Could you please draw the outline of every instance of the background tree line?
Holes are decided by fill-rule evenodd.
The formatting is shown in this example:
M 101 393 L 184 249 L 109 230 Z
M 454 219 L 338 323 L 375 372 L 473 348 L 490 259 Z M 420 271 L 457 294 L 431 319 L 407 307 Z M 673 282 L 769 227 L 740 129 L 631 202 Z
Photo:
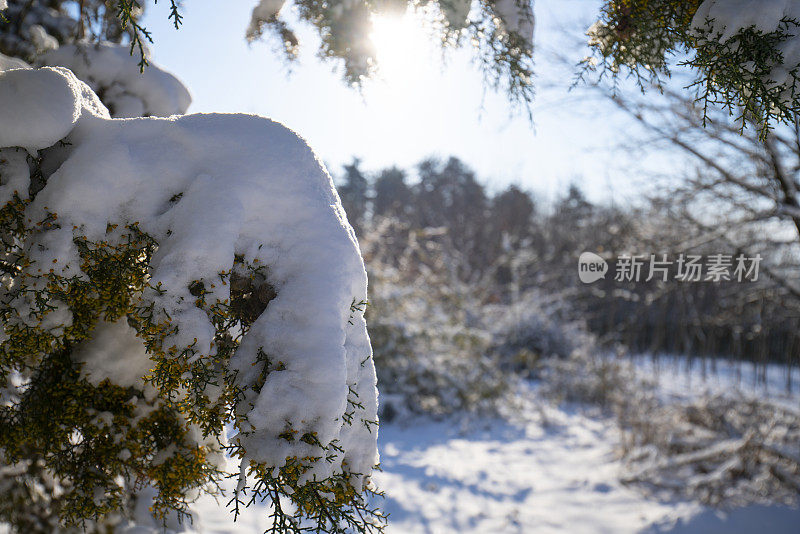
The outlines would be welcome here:
M 524 301 L 543 307 L 555 322 L 580 322 L 605 347 L 623 346 L 632 351 L 681 353 L 714 361 L 717 356 L 761 363 L 774 362 L 800 363 L 800 299 L 796 290 L 798 239 L 791 214 L 757 219 L 741 217 L 738 225 L 731 221 L 734 213 L 725 183 L 696 168 L 702 183 L 688 178 L 662 192 L 657 190 L 636 205 L 621 206 L 610 202 L 591 202 L 575 184 L 548 204 L 515 185 L 493 192 L 458 158 L 443 160 L 432 158 L 420 162 L 413 171 L 392 167 L 367 174 L 357 158 L 343 168 L 338 189 L 345 209 L 364 246 L 368 269 L 374 270 L 390 265 L 404 272 L 406 284 L 415 284 L 432 271 L 449 273 L 445 280 L 439 279 L 475 307 L 473 313 L 482 313 L 480 305 L 514 305 Z M 667 254 L 673 261 L 681 254 L 762 255 L 761 271 L 756 282 L 721 281 L 677 282 L 671 274 L 667 282 L 656 279 L 646 282 L 647 260 L 639 283 L 614 281 L 614 261 L 623 254 Z M 596 252 L 607 260 L 612 271 L 604 279 L 589 285 L 579 282 L 577 258 L 584 251 Z M 741 140 L 753 150 L 766 150 L 756 131 Z M 743 205 L 755 211 L 760 201 L 744 188 Z M 761 174 L 749 175 L 739 162 L 740 174 L 769 184 L 768 166 Z M 409 242 L 436 243 L 430 254 L 419 253 L 426 248 L 409 246 Z M 705 194 L 700 216 L 692 204 Z M 784 159 L 797 156 L 797 147 L 781 155 Z M 720 148 L 718 143 L 705 143 L 709 150 Z M 725 159 L 707 159 L 722 167 Z M 380 259 L 369 252 L 379 247 Z M 714 127 L 707 135 L 718 135 Z M 535 292 L 535 300 L 525 298 Z M 774 206 L 773 213 L 784 214 Z

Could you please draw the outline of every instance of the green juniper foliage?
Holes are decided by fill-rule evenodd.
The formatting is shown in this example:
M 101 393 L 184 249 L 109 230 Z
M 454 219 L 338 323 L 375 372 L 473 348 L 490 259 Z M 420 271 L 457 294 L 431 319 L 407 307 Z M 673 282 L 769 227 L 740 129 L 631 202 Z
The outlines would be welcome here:
M 741 30 L 722 43 L 720 33 L 714 30 L 711 20 L 693 29 L 692 21 L 703 0 L 609 0 L 602 6 L 600 20 L 588 31 L 593 55 L 582 62 L 587 70 L 599 72 L 600 77 L 609 74 L 615 79 L 622 73 L 633 76 L 642 89 L 652 84 L 660 88 L 671 73 L 670 66 L 676 57 L 678 65 L 690 67 L 695 73 L 695 79 L 691 86 L 696 92 L 696 99 L 708 117 L 708 105 L 719 105 L 738 115 L 742 129 L 748 120 L 756 124 L 763 135 L 776 123 L 793 124 L 800 105 L 800 95 L 796 92 L 799 65 L 785 65 L 778 45 L 796 36 L 800 29 L 800 21 L 783 17 L 775 31 L 766 33 L 752 26 Z M 789 74 L 789 82 L 777 83 L 773 78 L 776 67 L 785 68 Z
M 5 329 L 0 344 L 0 520 L 19 532 L 49 533 L 61 528 L 112 532 L 122 519 L 128 519 L 143 488 L 153 488 L 152 514 L 159 519 L 187 519 L 191 502 L 201 491 L 218 494 L 225 474 L 219 467 L 225 453 L 241 459 L 246 452 L 235 436 L 225 443 L 223 437 L 229 424 L 243 436 L 250 428 L 238 405 L 242 394 L 227 364 L 246 332 L 277 294 L 267 280 L 267 267 L 236 258 L 233 268 L 213 281 L 197 279 L 189 288 L 197 307 L 207 313 L 215 328 L 216 355 L 197 357 L 198 346 L 178 347 L 164 342 L 179 327 L 168 319 L 157 320 L 151 296 L 164 290 L 150 283 L 150 261 L 159 244 L 134 222 L 108 225 L 104 240 L 87 240 L 79 226 L 73 227 L 73 242 L 81 258 L 79 275 L 63 276 L 59 267 L 32 263 L 28 251 L 36 236 L 60 225 L 57 213 L 49 213 L 42 221 L 29 220 L 25 209 L 45 181 L 38 158 L 27 156 L 34 180 L 25 201 L 18 193 L 0 211 L 1 258 L 0 315 Z M 317 447 L 319 455 L 290 459 L 279 469 L 252 461 L 242 469 L 251 485 L 227 497 L 237 516 L 241 506 L 264 501 L 272 505 L 273 524 L 269 532 L 378 532 L 385 520 L 368 500 L 376 494 L 370 487 L 359 494 L 347 473 L 307 482 L 300 479 L 315 462 L 331 461 L 342 452 L 336 443 L 320 443 L 312 432 L 301 435 L 288 425 L 281 437 L 289 442 L 300 440 Z M 129 325 L 150 357 L 151 371 L 132 385 L 91 376 L 85 348 L 104 324 Z M 283 371 L 283 364 L 261 352 L 262 378 L 253 388 L 261 388 L 268 374 Z M 208 301 L 206 285 L 231 284 L 230 301 Z M 349 421 L 359 401 L 351 389 Z M 364 302 L 355 302 L 351 312 L 362 312 Z

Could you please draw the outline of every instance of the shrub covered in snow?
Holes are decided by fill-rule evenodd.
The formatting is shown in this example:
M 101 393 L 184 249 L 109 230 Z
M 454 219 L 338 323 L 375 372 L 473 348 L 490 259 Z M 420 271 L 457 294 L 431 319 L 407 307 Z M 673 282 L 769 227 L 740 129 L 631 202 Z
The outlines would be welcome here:
M 558 308 L 564 305 L 560 298 L 549 297 L 538 291 L 533 290 L 514 303 L 507 306 L 496 306 L 491 311 L 491 322 L 493 337 L 493 350 L 499 357 L 501 363 L 508 368 L 529 375 L 533 374 L 543 360 L 553 357 L 563 359 L 569 357 L 574 351 L 591 343 L 590 335 L 577 323 L 563 317 Z
M 366 297 L 366 271 L 329 176 L 307 144 L 292 131 L 268 119 L 239 115 L 205 115 L 114 121 L 91 88 L 62 67 L 0 71 L 0 237 L 3 245 L 0 296 L 0 456 L 3 473 L 19 473 L 17 489 L 0 494 L 2 520 L 26 530 L 12 503 L 25 488 L 36 487 L 62 524 L 79 525 L 100 521 L 123 523 L 132 517 L 138 496 L 150 494 L 156 518 L 185 514 L 193 496 L 228 475 L 226 455 L 238 462 L 239 488 L 231 501 L 234 507 L 264 498 L 273 504 L 275 531 L 295 531 L 310 524 L 331 531 L 368 528 L 376 518 L 363 499 L 376 458 L 377 390 L 362 304 Z
M 622 419 L 625 470 L 622 480 L 649 491 L 674 496 L 692 497 L 708 504 L 729 507 L 760 503 L 768 504 L 779 503 L 796 506 L 800 500 L 800 415 L 798 411 L 767 401 L 717 396 L 700 398 L 683 404 L 656 406 L 651 402 L 647 409 L 632 404 Z
M 370 270 L 371 294 L 368 315 L 378 377 L 382 395 L 382 417 L 388 419 L 408 412 L 438 416 L 459 411 L 494 411 L 497 403 L 508 392 L 511 379 L 489 355 L 490 337 L 480 321 L 480 304 L 467 286 L 455 277 L 454 256 L 436 229 L 414 230 L 394 219 L 386 219 L 377 224 L 361 241 Z
M 637 377 L 631 364 L 620 358 L 599 354 L 597 348 L 577 350 L 567 359 L 551 358 L 542 361 L 539 373 L 541 380 L 541 391 L 544 396 L 559 402 L 567 402 L 585 404 L 596 406 L 609 413 L 615 412 L 631 403 L 638 402 L 651 391 L 651 387 Z
M 796 506 L 800 499 L 800 414 L 797 410 L 773 401 L 750 398 L 736 391 L 731 394 L 690 398 L 681 401 L 660 396 L 654 384 L 644 380 L 629 361 L 578 351 L 566 360 L 552 359 L 545 363 L 540 390 L 545 396 L 561 401 L 575 402 L 599 407 L 614 420 L 620 431 L 619 451 L 623 467 L 620 477 L 622 481 L 645 492 L 665 498 L 686 498 L 724 508 L 758 504 L 783 504 Z

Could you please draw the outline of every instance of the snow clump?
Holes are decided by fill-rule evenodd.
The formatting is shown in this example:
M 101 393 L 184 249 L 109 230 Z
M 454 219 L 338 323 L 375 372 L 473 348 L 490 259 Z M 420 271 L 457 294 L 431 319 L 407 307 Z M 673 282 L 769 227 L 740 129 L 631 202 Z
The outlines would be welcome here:
M 28 221 L 58 220 L 26 235 L 22 247 L 31 263 L 23 268 L 35 279 L 35 268 L 45 266 L 64 280 L 88 280 L 77 243 L 103 243 L 121 239 L 121 228 L 134 228 L 157 243 L 148 267 L 149 281 L 138 309 L 150 309 L 153 323 L 174 325 L 161 341 L 164 351 L 158 358 L 184 358 L 188 366 L 201 362 L 218 374 L 210 382 L 237 387 L 236 417 L 240 433 L 232 439 L 240 445 L 242 470 L 253 462 L 275 469 L 284 466 L 289 458 L 325 458 L 319 449 L 335 443 L 326 461 L 312 461 L 298 483 L 343 475 L 360 492 L 377 460 L 377 391 L 372 355 L 361 304 L 366 301 L 367 277 L 354 232 L 348 223 L 329 174 L 303 139 L 287 127 L 265 118 L 235 114 L 203 114 L 165 118 L 111 119 L 95 94 L 66 69 L 47 67 L 0 72 L 0 168 L 3 177 L 2 202 L 28 197 L 34 177 L 28 173 L 25 150 L 40 157 L 45 180 L 24 210 Z M 131 385 L 155 367 L 157 358 L 128 325 L 100 323 L 90 339 L 75 351 L 89 380 Z M 219 363 L 220 338 L 213 310 L 235 298 L 231 273 L 250 265 L 274 292 L 246 329 L 236 333 L 240 342 L 230 360 Z M 73 57 L 72 65 L 96 87 L 114 79 L 127 60 L 120 49 L 100 45 L 89 68 L 75 47 L 63 47 L 47 61 L 64 62 Z M 176 90 L 165 100 L 154 100 L 141 83 L 116 86 L 120 94 L 137 95 L 152 113 L 174 113 L 188 103 L 188 96 Z M 71 316 L 65 304 L 51 301 L 57 324 L 69 325 Z M 36 314 L 35 302 L 14 301 L 21 321 Z M 286 439 L 287 429 L 299 436 L 316 436 L 316 441 Z M 204 393 L 212 403 L 219 390 L 209 386 Z M 151 67 L 148 71 L 168 85 L 173 82 Z
M 87 83 L 96 94 L 100 96 L 114 118 L 128 118 L 146 116 L 164 117 L 185 113 L 192 101 L 190 94 L 184 85 L 173 75 L 165 71 L 151 61 L 147 51 L 148 65 L 141 73 L 138 63 L 138 56 L 132 56 L 127 45 L 109 43 L 64 45 L 42 55 L 39 61 L 42 65 L 68 67 L 77 77 Z

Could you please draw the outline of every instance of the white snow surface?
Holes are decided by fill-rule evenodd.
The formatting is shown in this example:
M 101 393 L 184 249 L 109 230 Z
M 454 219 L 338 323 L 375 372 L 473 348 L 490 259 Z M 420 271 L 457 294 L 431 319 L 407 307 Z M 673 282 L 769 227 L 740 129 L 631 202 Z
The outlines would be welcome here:
M 77 363 L 82 363 L 81 373 L 92 385 L 98 385 L 105 380 L 110 378 L 118 386 L 142 388 L 142 377 L 150 373 L 152 367 L 151 362 L 143 344 L 136 336 L 135 330 L 122 321 L 111 323 L 101 321 L 96 327 L 92 338 L 84 342 L 76 348 L 73 354 L 73 360 Z
M 30 39 L 36 49 L 37 53 L 43 53 L 48 51 L 57 49 L 59 46 L 58 40 L 47 32 L 45 28 L 38 24 L 34 24 L 27 28 L 30 38 Z
M 491 533 L 516 534 L 611 534 L 671 532 L 677 534 L 750 534 L 759 531 L 781 534 L 794 533 L 800 517 L 800 510 L 783 507 L 753 506 L 722 512 L 692 502 L 660 501 L 648 498 L 618 481 L 619 464 L 615 454 L 616 433 L 612 423 L 588 416 L 577 411 L 546 408 L 547 421 L 512 426 L 498 421 L 475 422 L 466 426 L 450 423 L 422 422 L 413 426 L 383 425 L 381 432 L 382 472 L 376 475 L 376 482 L 387 495 L 383 508 L 391 515 L 387 534 L 446 533 L 477 534 Z
M 130 46 L 110 43 L 96 44 L 69 44 L 43 54 L 39 60 L 43 65 L 67 67 L 80 79 L 87 83 L 97 94 L 101 94 L 104 102 L 109 108 L 114 118 L 126 118 L 146 116 L 164 117 L 185 113 L 191 103 L 191 95 L 184 85 L 176 77 L 162 69 L 150 60 L 144 72 L 140 72 L 137 53 L 131 54 Z
M 375 475 L 377 485 L 388 495 L 382 506 L 390 515 L 389 534 L 442 533 L 589 533 L 751 534 L 755 532 L 794 534 L 800 521 L 800 508 L 754 505 L 722 511 L 689 501 L 657 500 L 619 482 L 621 465 L 617 455 L 618 432 L 614 421 L 581 406 L 553 406 L 536 398 L 536 390 L 521 389 L 518 410 L 509 423 L 490 419 L 467 419 L 444 422 L 418 421 L 400 425 L 382 425 L 380 441 L 382 472 Z M 640 378 L 657 379 L 659 393 L 668 399 L 685 399 L 712 393 L 724 393 L 736 396 L 754 395 L 795 404 L 800 400 L 800 387 L 785 391 L 785 367 L 771 366 L 767 373 L 767 385 L 749 386 L 755 383 L 755 371 L 746 364 L 737 373 L 728 362 L 718 362 L 717 373 L 704 376 L 699 362 L 692 364 L 680 356 L 663 359 L 657 371 L 650 356 L 634 359 Z
M 61 68 L 46 68 L 36 72 L 26 69 L 16 69 L 0 72 L 0 147 L 22 147 L 34 150 L 51 146 L 64 137 L 71 131 L 81 114 L 82 102 L 80 84 L 68 70 Z
M 196 347 L 197 358 L 214 356 L 214 328 L 206 313 L 197 307 L 188 287 L 195 280 L 204 280 L 207 302 L 230 299 L 230 286 L 220 283 L 219 273 L 233 269 L 235 255 L 241 255 L 247 263 L 265 266 L 277 296 L 247 332 L 231 363 L 243 388 L 256 384 L 262 368 L 256 362 L 260 348 L 286 370 L 270 373 L 259 393 L 248 388 L 240 408 L 253 428 L 239 437 L 247 452 L 243 462 L 252 460 L 280 467 L 288 456 L 319 456 L 318 449 L 299 440 L 292 444 L 279 436 L 289 425 L 301 434 L 313 431 L 324 445 L 337 439 L 344 452 L 333 462 L 317 462 L 305 475 L 321 479 L 346 471 L 358 489 L 377 462 L 376 434 L 362 420 L 377 421 L 377 393 L 370 346 L 362 313 L 350 311 L 351 302 L 366 300 L 367 277 L 352 228 L 348 224 L 330 177 L 303 138 L 279 123 L 257 116 L 210 114 L 167 118 L 109 119 L 93 93 L 64 68 L 43 68 L 0 72 L 0 148 L 12 154 L 14 147 L 45 148 L 64 138 L 69 144 L 54 151 L 57 168 L 25 213 L 32 220 L 43 220 L 47 213 L 56 213 L 61 227 L 35 234 L 27 244 L 33 268 L 44 265 L 63 275 L 84 277 L 73 238 L 80 235 L 92 241 L 115 239 L 107 225 L 135 223 L 160 244 L 151 262 L 151 285 L 160 284 L 165 293 L 150 292 L 143 297 L 154 304 L 158 320 L 167 318 L 179 328 L 164 346 Z M 144 353 L 126 349 L 122 354 L 138 360 L 117 366 L 90 356 L 100 377 L 122 382 L 149 368 Z M 354 408 L 352 427 L 342 422 L 351 388 L 364 409 Z M 14 159 L 16 188 L 26 192 L 21 162 Z M 94 345 L 107 346 L 108 326 L 100 327 Z

